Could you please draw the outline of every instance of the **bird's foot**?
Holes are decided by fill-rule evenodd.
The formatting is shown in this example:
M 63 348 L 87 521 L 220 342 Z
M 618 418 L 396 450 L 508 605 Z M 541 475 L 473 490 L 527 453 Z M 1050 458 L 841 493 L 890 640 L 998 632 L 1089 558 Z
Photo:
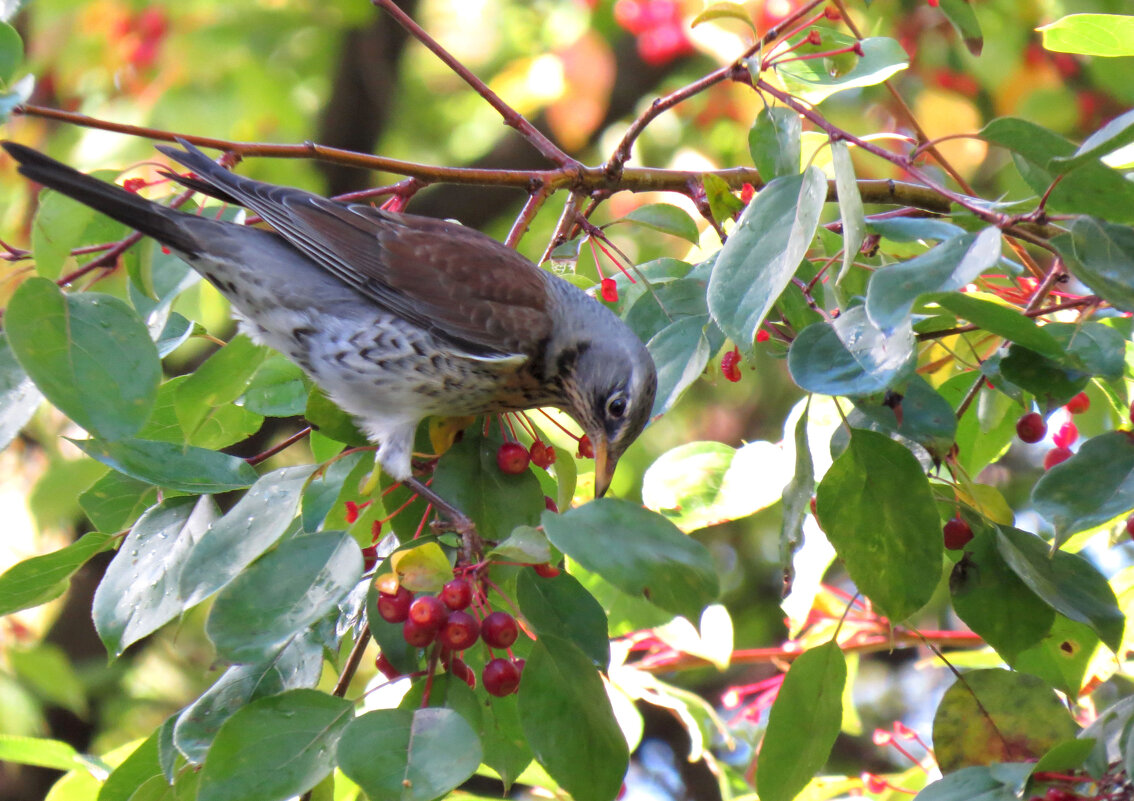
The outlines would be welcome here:
M 462 539 L 461 561 L 466 564 L 475 564 L 483 555 L 483 543 L 471 518 L 419 480 L 411 477 L 404 480 L 403 483 L 434 506 L 442 520 L 434 527 L 457 533 Z

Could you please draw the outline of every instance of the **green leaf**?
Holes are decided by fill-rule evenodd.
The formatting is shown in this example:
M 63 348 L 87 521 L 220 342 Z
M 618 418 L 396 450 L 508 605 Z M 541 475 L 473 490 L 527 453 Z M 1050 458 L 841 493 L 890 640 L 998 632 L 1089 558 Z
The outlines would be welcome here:
M 1013 668 L 1037 676 L 1071 697 L 1078 697 L 1090 664 L 1095 656 L 1100 642 L 1097 634 L 1088 626 L 1071 620 L 1060 614 L 1056 614 L 1051 629 L 1041 642 L 1018 654 Z
M 305 535 L 284 541 L 235 577 L 216 598 L 206 624 L 206 632 L 221 658 L 237 663 L 260 662 L 278 652 L 302 630 L 330 612 L 360 580 L 363 572 L 363 560 L 359 546 L 347 531 Z
M 305 414 L 310 382 L 306 378 L 301 368 L 282 356 L 269 356 L 259 367 L 245 391 L 242 400 L 243 407 L 257 414 L 274 417 L 285 417 Z
M 1094 160 L 1067 174 L 1052 188 L 1055 175 L 1051 164 L 1057 157 L 1072 157 L 1077 147 L 1065 138 L 1032 122 L 1016 118 L 996 118 L 980 131 L 980 137 L 1015 151 L 1024 161 L 1017 160 L 1017 166 L 1026 182 L 1038 196 L 1049 191 L 1046 208 L 1049 212 L 1092 215 L 1123 223 L 1134 223 L 1134 185 L 1120 173 Z
M 306 418 L 321 434 L 350 446 L 365 446 L 370 444 L 369 440 L 361 431 L 350 416 L 335 405 L 318 386 L 311 388 L 304 414 Z
M 877 397 L 852 399 L 856 410 L 849 418 L 853 426 L 894 434 L 919 444 L 937 459 L 944 459 L 954 444 L 957 427 L 957 419 L 950 404 L 920 376 L 914 375 L 900 393 L 893 392 Z
M 23 61 L 24 53 L 23 42 L 18 32 L 6 22 L 0 22 L 0 84 L 8 85 Z
M 171 789 L 163 774 L 159 761 L 159 747 L 158 743 L 163 727 L 159 727 L 136 748 L 128 757 L 115 767 L 100 790 L 97 801 L 139 801 L 150 797 L 145 795 L 136 795 L 144 784 L 156 777 L 167 791 Z
M 117 532 L 125 529 L 156 501 L 157 491 L 153 485 L 110 471 L 79 495 L 79 504 L 97 530 L 108 532 Z
M 1092 375 L 1099 376 L 1112 380 L 1119 380 L 1124 372 L 1126 337 L 1113 327 L 1099 322 L 1087 321 L 1074 323 L 1048 323 L 1043 329 L 1059 342 L 1069 355 L 1064 359 L 1070 365 L 1080 367 Z
M 966 47 L 973 56 L 980 56 L 983 48 L 983 38 L 979 22 L 970 4 L 970 0 L 941 0 L 940 5 L 941 10 L 965 43 Z
M 600 499 L 557 515 L 546 511 L 540 520 L 553 546 L 577 561 L 585 568 L 598 574 L 629 595 L 646 599 L 658 607 L 693 620 L 699 619 L 702 609 L 717 598 L 719 587 L 715 567 L 706 547 L 688 537 L 663 517 L 629 502 L 612 499 Z M 617 531 L 618 548 L 611 548 L 611 535 Z
M 647 342 L 647 348 L 656 366 L 658 385 L 651 417 L 655 417 L 669 410 L 702 373 L 707 365 L 712 350 L 704 331 L 708 321 L 708 316 L 681 318 L 664 328 Z
M 887 336 L 871 323 L 864 308 L 860 306 L 846 311 L 831 323 L 823 322 L 812 324 L 802 331 L 792 343 L 788 356 L 788 367 L 796 384 L 805 391 L 834 396 L 847 395 L 866 395 L 883 391 L 896 383 L 910 371 L 915 354 L 915 340 L 908 320 L 896 328 L 892 335 Z
M 455 710 L 444 708 L 425 708 L 414 710 L 392 709 L 369 712 L 352 721 L 339 741 L 337 759 L 343 773 L 358 784 L 372 801 L 431 801 L 456 788 L 472 775 L 483 758 L 479 740 L 467 721 Z
M 30 420 L 43 400 L 43 396 L 16 359 L 3 332 L 0 332 L 0 450 L 5 449 Z
M 836 69 L 829 59 L 806 59 L 779 64 L 776 68 L 787 91 L 801 100 L 814 105 L 839 92 L 854 88 L 875 85 L 881 83 L 897 72 L 907 68 L 909 59 L 905 51 L 896 40 L 882 37 L 873 37 L 859 40 L 864 54 L 861 58 L 850 56 L 850 69 Z M 852 46 L 856 40 L 852 37 L 822 28 L 822 44 L 810 48 L 815 51 Z
M 606 670 L 610 662 L 610 649 L 606 615 L 599 604 L 572 575 L 563 572 L 552 578 L 541 577 L 532 570 L 522 570 L 517 578 L 516 599 L 522 613 L 537 635 L 553 634 L 571 641 L 601 670 Z
M 1072 223 L 1070 236 L 1057 237 L 1055 243 L 1073 276 L 1088 286 L 1092 291 L 1122 310 L 1134 312 L 1134 229 L 1090 217 L 1080 217 Z
M 484 751 L 484 763 L 498 774 L 505 786 L 505 792 L 518 779 L 523 771 L 532 763 L 533 755 L 522 730 L 518 709 L 517 698 L 515 694 L 502 698 L 490 696 L 483 708 L 481 740 Z
M 92 438 L 85 440 L 69 440 L 92 458 L 128 476 L 152 484 L 187 493 L 219 493 L 250 486 L 257 478 L 255 470 L 242 459 L 205 449 L 165 442 L 131 439 L 112 442 Z
M 712 173 L 704 173 L 701 177 L 702 184 L 712 217 L 720 223 L 732 218 L 744 208 L 744 203 L 734 195 L 731 188 L 725 180 Z
M 801 175 L 778 178 L 770 182 L 745 209 L 729 239 L 719 252 L 709 281 L 708 298 L 710 312 L 724 333 L 746 352 L 751 352 L 757 330 L 781 293 L 789 284 L 813 239 L 827 192 L 827 184 L 821 170 L 812 167 Z
M 970 233 L 945 241 L 926 253 L 907 261 L 882 267 L 871 275 L 867 289 L 866 312 L 872 322 L 885 333 L 889 333 L 906 321 L 917 297 L 930 292 L 951 292 L 962 288 L 999 261 L 1001 247 L 1001 234 L 995 227 L 985 229 L 978 234 Z
M 842 718 L 842 695 L 847 674 L 846 661 L 837 643 L 833 640 L 804 652 L 792 664 L 771 708 L 758 760 L 757 777 L 757 790 L 762 801 L 792 801 L 826 762 L 840 729 Z
M 653 230 L 679 237 L 695 245 L 699 243 L 699 231 L 696 223 L 684 210 L 671 204 L 657 203 L 639 206 L 623 217 L 622 221 L 635 222 Z
M 726 19 L 734 19 L 744 23 L 755 33 L 756 29 L 750 13 L 744 6 L 733 2 L 715 2 L 708 6 L 691 21 L 690 26 L 694 27 L 708 21 Z
M 1125 621 L 1114 593 L 1104 576 L 1084 557 L 1059 550 L 1052 552 L 1047 543 L 1037 536 L 1006 526 L 999 526 L 998 547 L 1006 562 L 1028 587 L 1057 611 L 1070 619 L 1091 627 L 1111 650 L 1117 652 L 1122 639 Z
M 1021 314 L 1018 310 L 990 300 L 986 300 L 967 293 L 950 292 L 930 295 L 925 299 L 936 304 L 979 327 L 1047 357 L 1058 360 L 1066 356 L 1064 349 L 1045 327 L 1038 326 L 1035 321 Z
M 0 761 L 67 771 L 99 764 L 100 760 L 80 754 L 68 743 L 58 740 L 20 736 L 0 733 Z M 109 770 L 103 763 L 102 768 Z
M 185 560 L 181 572 L 180 595 L 187 605 L 195 605 L 223 587 L 279 539 L 295 516 L 302 489 L 315 466 L 305 465 L 276 470 L 261 477 L 236 505 L 202 535 Z
M 323 647 L 310 635 L 297 637 L 281 651 L 270 659 L 258 664 L 233 666 L 226 670 L 214 684 L 180 713 L 174 726 L 173 737 L 177 749 L 191 762 L 198 765 L 204 762 L 210 746 L 223 723 L 244 705 L 257 699 L 278 694 L 287 690 L 314 687 L 320 678 L 323 660 Z
M 1111 432 L 1086 440 L 1072 457 L 1044 474 L 1032 489 L 1033 508 L 1054 525 L 1056 546 L 1063 543 L 1073 534 L 1093 528 L 1109 520 L 1134 510 L 1134 443 L 1125 432 Z
M 52 281 L 34 277 L 24 282 L 15 292 L 4 315 L 5 332 L 17 360 L 45 396 L 66 415 L 88 431 L 111 441 L 132 435 L 143 425 L 154 403 L 162 371 L 156 350 L 143 324 L 129 306 L 115 297 L 96 293 L 64 294 Z
M 879 433 L 852 429 L 849 446 L 833 463 L 816 491 L 818 519 L 856 586 L 894 622 L 906 619 L 929 601 L 940 576 L 943 548 L 939 518 L 927 480 L 917 459 L 902 445 Z
M 41 192 L 32 230 L 32 250 L 38 276 L 53 280 L 59 278 L 73 248 L 78 247 L 86 230 L 97 216 L 94 209 L 61 193 L 49 190 Z
M 505 474 L 497 467 L 496 454 L 503 441 L 495 426 L 485 438 L 477 425 L 465 431 L 464 437 L 444 454 L 439 461 L 432 488 L 440 495 L 472 518 L 481 536 L 490 540 L 502 540 L 518 525 L 535 525 L 545 507 L 539 481 L 530 469 L 516 475 Z
M 89 532 L 74 543 L 59 550 L 19 562 L 0 575 L 0 616 L 43 604 L 60 596 L 66 591 L 68 579 L 91 558 L 113 544 L 113 537 L 99 532 Z
M 797 112 L 785 107 L 764 107 L 757 116 L 748 136 L 749 150 L 761 178 L 766 183 L 776 178 L 797 175 L 801 172 L 801 121 Z
M 1134 141 L 1134 109 L 1118 116 L 1111 120 L 1088 137 L 1071 156 L 1054 158 L 1049 163 L 1049 167 L 1059 173 L 1067 172 L 1089 162 L 1096 161 L 1106 155 Z
M 1078 728 L 1050 686 L 1034 676 L 1000 669 L 967 671 L 947 690 L 938 707 L 933 724 L 933 743 L 938 762 L 943 772 L 950 772 L 967 766 L 992 764 L 1002 762 L 1022 762 L 1040 757 L 1053 746 L 1076 735 Z
M 844 141 L 840 139 L 831 141 L 831 149 L 842 225 L 843 241 L 843 258 L 838 280 L 842 281 L 850 269 L 861 248 L 865 235 L 865 214 L 848 147 Z
M 783 479 L 790 471 L 783 450 L 767 442 L 755 441 L 737 449 L 719 442 L 693 442 L 672 449 L 657 459 L 643 477 L 642 499 L 645 506 L 664 515 L 685 532 L 748 516 L 780 500 Z
M 784 588 L 791 588 L 795 579 L 794 556 L 803 544 L 803 527 L 815 486 L 815 472 L 807 432 L 810 404 L 804 407 L 796 424 L 794 435 L 795 461 L 792 477 L 783 490 L 782 497 L 784 511 L 781 524 L 779 553 L 781 566 L 784 573 Z
M 1018 795 L 1015 788 L 995 777 L 989 767 L 981 765 L 963 768 L 951 773 L 929 784 L 915 797 L 915 801 L 1018 801 Z
M 134 525 L 108 567 L 94 595 L 92 617 L 100 637 L 111 656 L 118 656 L 130 645 L 153 632 L 188 609 L 179 596 L 180 575 L 187 555 L 216 515 L 209 498 L 174 498 L 152 507 Z
M 1017 657 L 1023 652 L 1037 645 L 1050 631 L 1055 618 L 1055 612 L 1022 582 L 1006 563 L 997 548 L 996 532 L 973 517 L 965 515 L 974 532 L 974 539 L 966 546 L 963 558 L 954 565 L 949 584 L 955 613 L 1001 656 L 1008 665 L 1015 667 Z
M 1017 386 L 1034 394 L 1041 405 L 1050 409 L 1064 404 L 1085 388 L 1089 380 L 1089 374 L 1082 370 L 1065 366 L 1019 345 L 1014 344 L 1009 347 L 1008 355 L 1000 360 L 999 366 L 1003 377 Z
M 68 655 L 60 646 L 47 642 L 40 642 L 29 647 L 9 647 L 5 652 L 12 675 L 38 698 L 58 707 L 68 710 L 81 718 L 87 718 L 88 707 L 84 682 L 79 676 Z
M 609 801 L 617 795 L 630 760 L 627 744 L 616 721 L 602 682 L 590 659 L 572 643 L 553 635 L 543 635 L 536 641 L 527 659 L 518 693 L 518 706 L 521 726 L 537 760 L 557 783 L 577 801 Z
M 1036 29 L 1043 34 L 1043 47 L 1052 51 L 1104 57 L 1134 56 L 1134 16 L 1111 14 L 1083 14 L 1068 15 Z
M 242 395 L 256 371 L 267 355 L 267 349 L 254 344 L 247 336 L 242 334 L 235 337 L 223 347 L 215 352 L 178 387 L 175 397 L 175 410 L 182 429 L 189 435 L 193 434 L 206 418 L 217 408 L 233 402 Z
M 335 748 L 353 716 L 354 708 L 351 702 L 312 690 L 299 689 L 255 701 L 239 710 L 226 721 L 217 734 L 201 772 L 197 801 L 275 801 L 302 794 L 320 782 L 333 769 Z
M 871 219 L 866 221 L 866 230 L 879 235 L 894 242 L 912 242 L 924 240 L 944 241 L 965 233 L 963 229 L 952 223 L 936 218 L 907 218 Z

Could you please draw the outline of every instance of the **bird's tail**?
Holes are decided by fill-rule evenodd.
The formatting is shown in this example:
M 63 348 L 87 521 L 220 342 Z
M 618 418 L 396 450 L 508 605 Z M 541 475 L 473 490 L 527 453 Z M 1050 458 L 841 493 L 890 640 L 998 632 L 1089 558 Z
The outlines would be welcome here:
M 200 242 L 183 222 L 184 218 L 197 219 L 148 200 L 115 185 L 93 178 L 28 147 L 5 140 L 0 144 L 19 164 L 18 172 L 30 179 L 70 197 L 176 250 L 192 255 L 200 249 Z

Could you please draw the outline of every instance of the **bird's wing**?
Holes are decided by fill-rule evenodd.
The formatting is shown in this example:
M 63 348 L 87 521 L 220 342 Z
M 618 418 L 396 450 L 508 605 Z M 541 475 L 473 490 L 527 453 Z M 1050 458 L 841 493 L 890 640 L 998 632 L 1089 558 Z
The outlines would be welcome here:
M 196 176 L 185 181 L 191 187 L 238 202 L 264 219 L 278 234 L 313 261 L 381 307 L 429 331 L 471 355 L 492 358 L 531 353 L 550 333 L 546 275 L 522 255 L 474 229 L 435 219 L 386 212 L 360 204 L 347 205 L 300 190 L 256 181 L 229 172 L 192 146 L 184 143 L 185 151 L 159 146 L 161 151 L 193 170 Z

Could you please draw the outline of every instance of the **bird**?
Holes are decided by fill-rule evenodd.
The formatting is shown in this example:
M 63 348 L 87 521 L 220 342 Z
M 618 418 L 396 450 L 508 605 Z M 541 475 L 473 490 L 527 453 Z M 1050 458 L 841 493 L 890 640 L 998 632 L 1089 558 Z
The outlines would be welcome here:
M 412 445 L 417 424 L 427 416 L 464 416 L 556 407 L 575 419 L 595 450 L 595 498 L 605 495 L 620 457 L 650 421 L 657 385 L 656 367 L 643 342 L 621 319 L 585 292 L 487 235 L 454 222 L 379 209 L 368 204 L 341 202 L 295 188 L 259 182 L 230 171 L 182 138 L 176 147 L 161 144 L 156 149 L 192 172 L 166 174 L 191 189 L 250 210 L 270 227 L 264 229 L 181 212 L 80 172 L 30 147 L 9 141 L 0 142 L 25 177 L 68 196 L 160 242 L 227 296 L 244 333 L 290 358 L 344 410 L 353 416 L 377 448 L 377 461 L 392 478 L 423 487 L 412 475 Z

